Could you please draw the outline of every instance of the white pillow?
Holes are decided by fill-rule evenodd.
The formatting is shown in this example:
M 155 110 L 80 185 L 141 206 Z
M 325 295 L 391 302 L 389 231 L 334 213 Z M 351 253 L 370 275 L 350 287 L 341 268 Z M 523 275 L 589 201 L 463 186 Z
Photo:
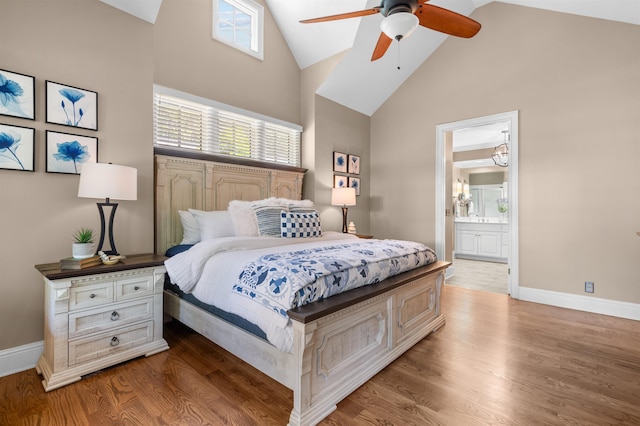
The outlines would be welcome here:
M 183 238 L 180 244 L 197 244 L 200 240 L 200 231 L 197 223 L 195 218 L 191 212 L 179 210 L 178 212 L 180 217 L 183 230 Z
M 234 200 L 229 202 L 228 209 L 233 224 L 233 228 L 236 236 L 258 236 L 258 229 L 256 217 L 252 207 L 252 203 L 247 201 Z
M 200 241 L 203 241 L 216 238 L 234 236 L 235 234 L 231 216 L 228 211 L 204 211 L 192 209 L 188 210 L 194 217 L 199 229 L 200 235 Z
M 311 213 L 317 210 L 314 202 L 310 200 L 306 199 L 307 200 L 287 200 L 289 209 L 290 212 Z

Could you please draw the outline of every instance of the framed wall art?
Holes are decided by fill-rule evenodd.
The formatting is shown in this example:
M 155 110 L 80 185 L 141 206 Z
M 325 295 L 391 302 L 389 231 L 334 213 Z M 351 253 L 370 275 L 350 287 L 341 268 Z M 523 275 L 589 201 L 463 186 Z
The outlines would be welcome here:
M 23 171 L 35 171 L 34 165 L 35 159 L 35 129 L 17 126 L 0 124 L 0 169 L 16 170 Z
M 334 188 L 346 188 L 348 184 L 348 178 L 345 176 L 335 175 L 334 178 Z
M 339 172 L 346 173 L 347 171 L 347 155 L 343 153 L 337 152 L 333 152 L 333 171 L 335 172 Z
M 49 123 L 93 130 L 98 130 L 98 94 L 92 91 L 61 84 L 50 81 L 46 81 L 46 117 L 45 121 Z
M 98 163 L 98 138 L 70 134 L 46 130 L 46 172 L 53 173 L 80 174 L 83 164 L 89 162 Z
M 360 174 L 360 156 L 354 155 L 348 155 L 348 173 L 357 175 Z
M 348 187 L 355 188 L 356 194 L 358 197 L 360 194 L 360 187 L 361 179 L 356 177 L 349 177 L 348 180 Z
M 35 120 L 35 77 L 0 69 L 0 115 L 4 115 L 28 119 Z

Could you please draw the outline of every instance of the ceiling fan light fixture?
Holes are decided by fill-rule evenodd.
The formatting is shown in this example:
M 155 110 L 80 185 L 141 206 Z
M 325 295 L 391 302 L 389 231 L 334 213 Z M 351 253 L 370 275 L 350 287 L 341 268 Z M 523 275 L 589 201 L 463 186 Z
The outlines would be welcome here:
M 390 14 L 383 19 L 380 26 L 381 30 L 390 38 L 400 41 L 400 40 L 409 36 L 419 25 L 419 20 L 417 16 L 412 13 L 406 12 L 399 12 Z

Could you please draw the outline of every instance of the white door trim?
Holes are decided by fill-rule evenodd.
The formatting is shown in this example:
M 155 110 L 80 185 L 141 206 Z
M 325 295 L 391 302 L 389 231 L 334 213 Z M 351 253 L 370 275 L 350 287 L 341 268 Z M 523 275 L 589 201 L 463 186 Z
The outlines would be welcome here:
M 519 298 L 519 255 L 518 222 L 518 139 L 519 135 L 518 124 L 518 110 L 508 112 L 443 124 L 436 125 L 436 172 L 435 187 L 436 201 L 435 206 L 436 210 L 435 215 L 436 224 L 435 231 L 435 250 L 439 259 L 445 259 L 445 210 L 447 206 L 445 198 L 445 164 L 446 160 L 445 151 L 445 132 L 472 127 L 508 121 L 511 139 L 509 143 L 510 156 L 508 174 L 509 182 L 508 189 L 509 207 L 508 214 L 510 242 L 509 247 L 509 266 L 510 270 L 509 281 L 509 292 L 512 298 Z

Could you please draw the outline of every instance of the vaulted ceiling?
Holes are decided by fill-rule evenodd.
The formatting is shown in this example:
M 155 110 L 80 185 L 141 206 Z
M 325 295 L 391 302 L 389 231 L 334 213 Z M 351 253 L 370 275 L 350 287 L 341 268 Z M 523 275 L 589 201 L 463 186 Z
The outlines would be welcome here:
M 317 93 L 333 101 L 369 116 L 373 114 L 418 67 L 437 49 L 448 36 L 419 26 L 411 36 L 398 43 L 394 41 L 384 57 L 372 63 L 370 58 L 380 33 L 380 23 L 383 17 L 379 14 L 358 18 L 314 24 L 300 24 L 299 20 L 360 10 L 378 6 L 381 2 L 374 0 L 265 0 L 267 6 L 271 12 L 300 68 L 305 68 L 344 51 L 348 51 L 327 79 L 320 87 Z M 640 25 L 640 0 L 501 0 L 508 3 Z M 151 23 L 154 23 L 163 0 L 100 0 Z M 468 16 L 477 8 L 494 0 L 434 0 L 430 3 Z

